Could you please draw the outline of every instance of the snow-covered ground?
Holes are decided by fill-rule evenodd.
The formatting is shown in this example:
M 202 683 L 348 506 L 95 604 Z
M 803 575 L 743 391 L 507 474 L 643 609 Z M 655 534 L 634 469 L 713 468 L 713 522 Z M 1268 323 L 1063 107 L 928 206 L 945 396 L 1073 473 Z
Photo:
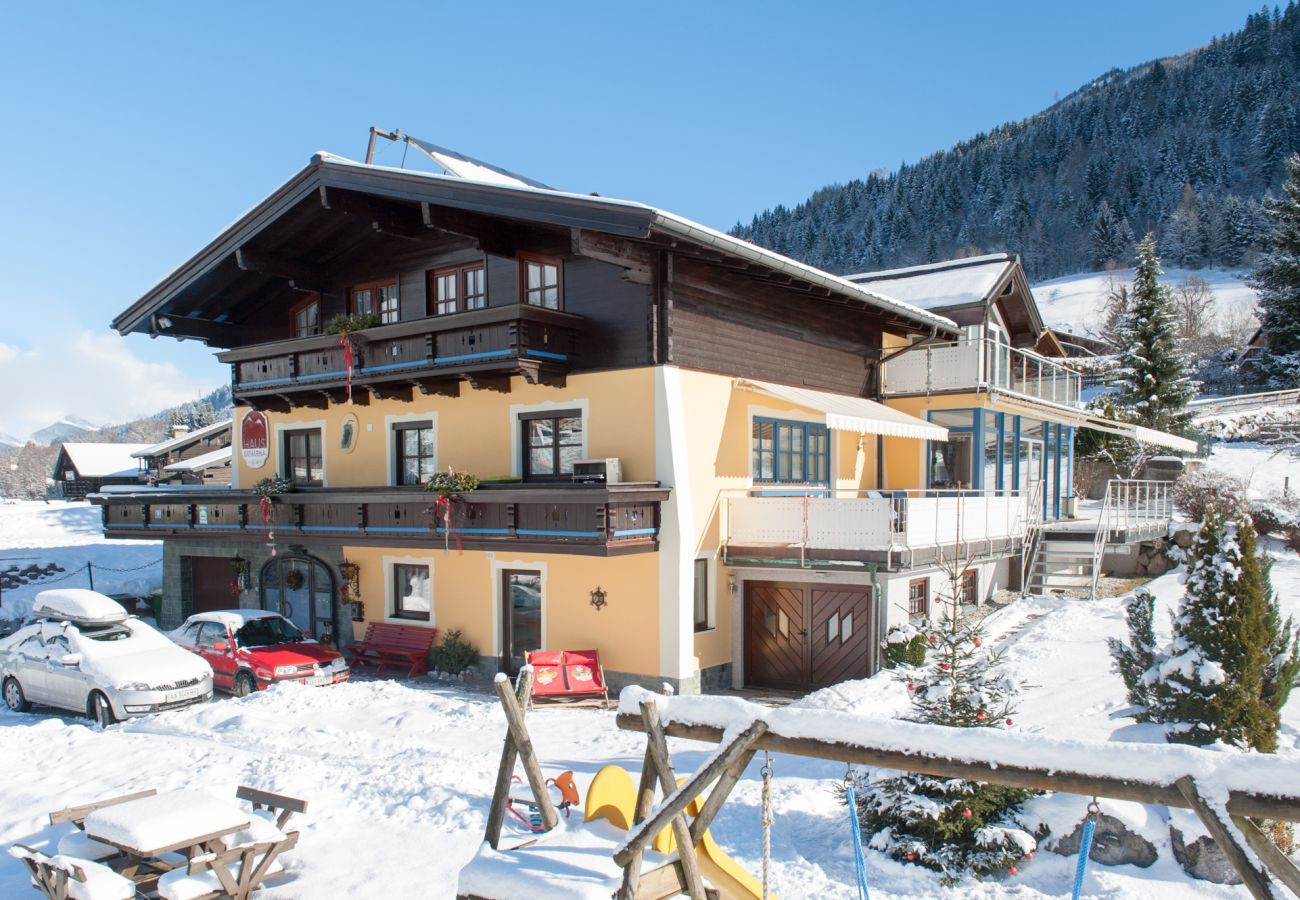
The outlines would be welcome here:
M 1033 286 L 1033 293 L 1046 325 L 1073 333 L 1085 334 L 1100 323 L 1103 302 L 1110 290 L 1112 276 L 1117 283 L 1132 283 L 1133 271 L 1129 269 L 1110 272 L 1079 273 L 1043 282 Z M 1221 316 L 1228 311 L 1253 313 L 1257 305 L 1257 293 L 1243 282 L 1247 269 L 1213 269 L 1193 270 L 1172 268 L 1167 270 L 1159 281 L 1175 288 L 1190 276 L 1205 279 L 1214 295 L 1216 314 Z
M 95 590 L 108 594 L 123 593 L 142 597 L 162 587 L 162 542 L 132 541 L 107 541 L 103 538 L 100 508 L 85 502 L 51 501 L 21 501 L 0 506 L 0 571 L 16 565 L 20 570 L 30 565 L 44 566 L 53 562 L 66 570 L 32 584 L 5 591 L 0 599 L 0 620 L 19 620 L 25 616 L 36 593 L 49 587 L 89 587 L 92 575 Z
M 452 897 L 459 869 L 474 854 L 481 836 L 506 723 L 493 697 L 433 683 L 360 680 L 331 688 L 286 687 L 97 730 L 87 720 L 51 714 L 0 714 L 0 843 L 48 841 L 57 834 L 44 817 L 52 810 L 146 787 L 175 790 L 197 787 L 227 797 L 244 783 L 310 800 L 299 846 L 284 859 L 294 879 L 268 892 L 268 897 Z M 1028 685 L 1020 700 L 1015 726 L 1028 732 L 1100 740 L 1149 740 L 1151 732 L 1116 714 L 1126 705 L 1121 682 L 1110 670 L 1105 638 L 1124 635 L 1121 600 L 1090 602 L 1046 599 L 1015 603 L 986 620 L 1013 673 Z M 783 897 L 856 897 L 847 813 L 832 791 L 844 774 L 843 764 L 778 755 L 774 758 L 776 823 L 773 830 L 773 891 Z M 158 546 L 98 541 L 97 512 L 76 504 L 0 506 L 0 554 L 30 553 L 71 568 L 83 558 L 124 569 L 159 553 Z M 581 793 L 598 768 L 612 762 L 637 771 L 645 738 L 617 730 L 612 711 L 541 709 L 529 714 L 530 731 L 548 773 L 574 769 Z M 1041 851 L 1014 877 L 944 889 L 930 872 L 867 853 L 871 894 L 877 898 L 1038 898 L 1068 896 L 1076 860 Z M 1085 896 L 1126 898 L 1245 897 L 1246 891 L 1187 879 L 1169 854 L 1165 811 L 1128 805 L 1108 808 L 1130 820 L 1146 817 L 1142 830 L 1156 842 L 1162 858 L 1150 868 L 1090 866 Z M 714 837 L 736 861 L 756 874 L 761 866 L 758 759 L 713 824 Z M 906 688 L 888 674 L 823 690 L 799 703 L 889 717 L 907 709 Z M 1279 557 L 1272 577 L 1288 613 L 1300 611 L 1300 557 L 1275 547 Z M 19 861 L 0 855 L 0 897 L 27 896 L 26 877 Z M 675 740 L 670 745 L 679 772 L 697 769 L 714 747 Z M 1217 451 L 1210 464 L 1259 471 L 1260 452 L 1228 446 Z M 1286 709 L 1280 752 L 1300 760 L 1300 705 Z M 1177 572 L 1152 582 L 1161 607 L 1171 608 L 1181 592 Z M 1039 813 L 1068 820 L 1059 803 Z M 1274 461 L 1266 475 L 1297 466 Z M 1086 800 L 1070 797 L 1079 817 Z

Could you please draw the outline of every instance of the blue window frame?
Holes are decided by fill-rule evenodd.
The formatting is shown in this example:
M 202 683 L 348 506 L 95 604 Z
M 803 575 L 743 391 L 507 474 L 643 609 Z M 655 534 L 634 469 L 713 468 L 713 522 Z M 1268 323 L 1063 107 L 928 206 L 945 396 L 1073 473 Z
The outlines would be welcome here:
M 821 424 L 760 417 L 755 417 L 752 426 L 752 468 L 754 482 L 761 483 L 829 484 L 829 429 Z

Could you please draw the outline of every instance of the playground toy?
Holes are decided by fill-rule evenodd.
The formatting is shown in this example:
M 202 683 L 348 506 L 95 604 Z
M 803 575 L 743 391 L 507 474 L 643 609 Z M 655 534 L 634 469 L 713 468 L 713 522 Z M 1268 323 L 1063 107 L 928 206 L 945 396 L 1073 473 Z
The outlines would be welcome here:
M 553 702 L 574 705 L 594 702 L 603 706 L 608 704 L 608 693 L 598 652 L 593 649 L 576 651 L 531 651 L 526 654 L 527 663 L 533 671 L 532 703 Z
M 506 801 L 506 809 L 534 832 L 543 831 L 542 821 L 538 801 L 518 775 L 513 775 L 511 790 Z M 570 807 L 577 805 L 580 800 L 571 769 L 559 775 L 545 780 L 552 804 L 568 818 Z M 528 811 L 527 817 L 515 808 L 516 803 L 522 804 Z

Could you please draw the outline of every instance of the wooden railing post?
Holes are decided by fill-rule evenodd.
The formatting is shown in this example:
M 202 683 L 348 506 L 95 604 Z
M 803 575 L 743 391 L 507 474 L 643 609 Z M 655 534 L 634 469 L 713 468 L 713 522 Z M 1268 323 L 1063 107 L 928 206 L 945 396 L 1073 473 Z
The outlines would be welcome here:
M 1185 799 L 1222 851 L 1227 860 L 1256 900 L 1276 900 L 1271 883 L 1266 874 L 1255 868 L 1226 825 L 1219 816 L 1204 800 L 1191 776 L 1184 776 L 1175 782 L 1175 786 Z
M 531 698 L 533 671 L 527 667 L 520 674 L 518 685 L 512 691 L 508 679 L 501 675 L 494 685 L 507 719 L 508 728 L 483 840 L 497 850 L 517 758 L 522 758 L 529 784 L 541 813 L 545 829 L 550 830 L 558 824 L 559 820 L 524 724 L 524 717 Z

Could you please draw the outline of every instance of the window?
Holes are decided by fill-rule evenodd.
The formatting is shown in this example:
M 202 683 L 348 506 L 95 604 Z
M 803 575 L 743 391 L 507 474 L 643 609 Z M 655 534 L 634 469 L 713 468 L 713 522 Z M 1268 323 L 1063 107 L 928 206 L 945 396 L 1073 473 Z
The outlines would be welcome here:
M 706 557 L 694 560 L 694 631 L 699 632 L 710 630 L 714 627 L 713 618 L 710 608 L 709 561 Z
M 521 275 L 524 288 L 523 292 L 524 302 L 531 305 L 552 309 L 559 309 L 562 301 L 562 292 L 559 261 L 540 257 L 534 258 L 522 257 L 521 262 Z
M 434 475 L 436 467 L 436 451 L 435 434 L 431 421 L 425 420 L 398 424 L 393 427 L 396 458 L 394 471 L 397 485 L 421 485 Z
M 393 617 L 426 621 L 430 621 L 432 610 L 432 586 L 429 567 L 425 565 L 394 564 L 393 569 L 394 596 L 393 601 Z
M 444 268 L 433 271 L 430 276 L 430 293 L 434 300 L 435 315 L 442 315 L 485 308 L 487 303 L 485 268 L 481 262 L 468 265 Z
M 950 430 L 948 442 L 929 442 L 930 450 L 930 488 L 937 489 L 970 488 L 973 482 L 972 432 L 959 432 Z
M 923 578 L 909 581 L 908 590 L 908 607 L 909 617 L 914 620 L 925 618 L 928 614 L 929 578 Z
M 962 605 L 969 606 L 973 606 L 977 604 L 979 599 L 978 586 L 978 572 L 972 568 L 963 573 L 961 577 L 960 593 L 960 601 Z
M 321 330 L 319 296 L 313 295 L 295 307 L 291 312 L 291 331 L 293 337 L 302 337 L 319 334 Z
M 285 432 L 284 440 L 285 473 L 296 485 L 319 486 L 323 484 L 322 447 L 321 433 L 318 429 Z
M 382 325 L 399 321 L 399 301 L 398 286 L 395 278 L 356 286 L 350 290 L 351 310 L 355 315 L 376 315 Z
M 522 472 L 525 480 L 559 479 L 572 473 L 574 462 L 581 458 L 583 450 L 583 423 L 579 410 L 563 410 L 554 412 L 521 414 L 520 419 L 522 438 Z
M 826 425 L 759 418 L 755 418 L 752 427 L 753 475 L 755 481 L 774 482 L 814 483 L 825 484 L 829 482 L 829 435 Z
M 200 625 L 196 642 L 197 646 L 209 648 L 213 648 L 219 642 L 227 641 L 228 636 L 225 626 L 215 622 L 205 622 Z

